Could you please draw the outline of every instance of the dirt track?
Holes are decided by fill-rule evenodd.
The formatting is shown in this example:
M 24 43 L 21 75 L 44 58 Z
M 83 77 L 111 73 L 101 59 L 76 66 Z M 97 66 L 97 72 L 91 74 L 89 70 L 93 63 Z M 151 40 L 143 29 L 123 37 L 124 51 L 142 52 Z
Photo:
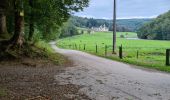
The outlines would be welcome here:
M 71 84 L 65 84 L 61 85 L 57 83 L 59 82 L 54 78 L 55 75 L 64 71 L 65 67 L 63 66 L 57 66 L 50 61 L 49 60 L 40 58 L 41 59 L 23 58 L 21 59 L 23 60 L 5 61 L 0 62 L 0 100 L 76 100 L 74 99 L 83 100 L 89 100 L 89 99 L 86 95 L 82 94 L 81 95 L 78 91 L 81 87 L 77 85 Z M 5 91 L 6 94 L 2 95 L 2 90 Z M 70 65 L 67 66 L 70 67 Z
M 58 52 L 63 54 L 68 57 L 75 62 L 75 67 L 67 68 L 66 68 L 64 73 L 57 74 L 55 77 L 57 81 L 61 84 L 73 84 L 77 85 L 82 86 L 79 92 L 85 94 L 91 98 L 91 99 L 98 100 L 152 100 L 170 100 L 170 74 L 163 73 L 156 71 L 151 71 L 147 70 L 139 69 L 130 65 L 110 60 L 92 55 L 79 51 L 69 50 L 60 49 L 56 47 L 54 42 L 51 44 L 54 50 L 55 48 L 56 52 Z

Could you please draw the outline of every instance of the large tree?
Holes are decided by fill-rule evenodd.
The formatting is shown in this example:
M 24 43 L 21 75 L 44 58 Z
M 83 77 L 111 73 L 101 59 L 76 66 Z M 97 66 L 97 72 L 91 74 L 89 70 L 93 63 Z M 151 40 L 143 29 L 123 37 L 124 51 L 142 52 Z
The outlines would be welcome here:
M 10 33 L 13 35 L 10 42 L 11 42 L 15 45 L 16 44 L 20 44 L 24 42 L 23 40 L 24 36 L 25 38 L 31 41 L 34 34 L 34 30 L 36 29 L 40 33 L 46 38 L 47 36 L 52 35 L 49 33 L 53 33 L 53 34 L 61 27 L 63 23 L 67 21 L 72 13 L 77 12 L 83 10 L 83 8 L 88 6 L 88 4 L 89 0 L 1 0 L 0 3 L 0 11 L 2 12 L 0 18 L 2 20 L 0 26 L 1 31 L 0 33 L 6 33 L 7 31 L 6 24 L 5 13 L 7 13 L 11 15 L 7 16 L 9 29 L 10 29 Z M 14 19 L 14 25 L 12 22 Z M 24 31 L 24 27 L 26 25 L 25 29 Z M 10 10 L 7 9 L 11 8 L 10 9 Z M 23 32 L 25 31 L 26 33 Z
M 24 41 L 24 37 L 23 39 L 24 33 L 24 8 L 23 10 L 24 5 L 23 0 L 14 0 L 13 5 L 14 3 L 14 7 L 15 21 L 15 29 L 13 37 L 11 38 L 11 42 L 15 45 L 22 45 Z
M 28 21 L 27 21 L 29 24 L 29 40 L 33 40 L 32 39 L 34 32 L 34 28 L 37 27 L 37 29 L 42 32 L 45 39 L 48 35 L 51 35 L 48 33 L 52 33 L 54 30 L 59 29 L 59 28 L 62 24 L 68 20 L 71 14 L 78 11 L 83 10 L 83 8 L 88 6 L 88 4 L 89 0 L 39 0 L 33 1 L 35 0 L 29 0 L 30 9 L 28 13 L 29 17 Z

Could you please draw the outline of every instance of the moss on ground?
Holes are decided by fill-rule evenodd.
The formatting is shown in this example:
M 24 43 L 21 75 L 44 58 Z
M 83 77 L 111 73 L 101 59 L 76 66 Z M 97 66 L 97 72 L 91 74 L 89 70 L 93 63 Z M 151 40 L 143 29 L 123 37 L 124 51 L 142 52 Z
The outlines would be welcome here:
M 1 87 L 0 88 L 0 97 L 3 97 L 7 95 L 6 89 L 5 89 Z

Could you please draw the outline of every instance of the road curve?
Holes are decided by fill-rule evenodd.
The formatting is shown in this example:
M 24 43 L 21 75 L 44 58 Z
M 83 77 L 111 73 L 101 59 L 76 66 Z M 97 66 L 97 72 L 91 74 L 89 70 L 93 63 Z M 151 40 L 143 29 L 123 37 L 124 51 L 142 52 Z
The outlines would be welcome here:
M 85 94 L 91 98 L 93 100 L 170 100 L 170 74 L 158 72 L 156 71 L 150 71 L 134 68 L 133 66 L 126 64 L 114 61 L 99 57 L 79 51 L 59 49 L 59 48 L 55 46 L 55 42 L 51 42 L 50 44 L 55 51 L 62 54 L 66 56 L 75 63 L 75 67 L 70 67 L 65 69 L 65 72 L 59 74 L 55 76 L 55 79 L 61 84 L 72 84 L 79 85 L 82 87 L 79 91 L 80 93 Z

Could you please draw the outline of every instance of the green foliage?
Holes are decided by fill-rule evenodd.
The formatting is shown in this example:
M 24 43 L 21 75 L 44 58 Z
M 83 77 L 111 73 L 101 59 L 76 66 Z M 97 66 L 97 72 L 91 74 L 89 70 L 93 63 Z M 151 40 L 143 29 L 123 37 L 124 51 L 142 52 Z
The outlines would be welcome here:
M 109 29 L 111 32 L 113 29 L 113 22 L 112 20 L 98 19 L 89 18 L 85 18 L 74 16 L 72 16 L 71 19 L 72 22 L 75 26 L 83 28 L 99 27 L 100 27 L 100 26 L 105 24 Z M 153 19 L 118 19 L 117 22 L 117 31 L 121 32 L 132 31 L 134 32 L 145 23 L 148 22 L 149 22 Z
M 122 34 L 121 33 L 120 38 L 124 38 L 126 37 Z
M 122 27 L 126 28 L 133 32 L 136 32 L 138 29 L 140 27 L 146 23 L 149 22 L 150 22 L 154 19 L 118 19 L 117 22 L 118 25 Z M 127 31 L 122 31 L 125 32 Z M 124 30 L 123 28 L 122 30 Z
M 33 43 L 36 43 L 42 40 L 42 34 L 38 32 L 35 32 L 32 40 Z
M 64 24 L 60 30 L 60 38 L 72 36 L 77 35 L 79 35 L 79 33 L 77 29 L 73 24 L 74 23 L 71 23 L 70 19 L 68 22 Z
M 42 55 L 46 56 L 46 59 L 48 59 L 54 62 L 55 64 L 60 65 L 66 65 L 64 64 L 68 63 L 68 59 L 62 55 L 55 52 L 54 53 L 54 49 L 51 48 L 50 44 L 46 43 L 48 42 L 43 41 L 40 41 L 36 42 L 35 46 L 44 51 L 44 52 L 40 54 L 42 54 L 41 57 Z
M 91 30 L 89 28 L 87 31 L 88 34 L 91 34 Z
M 90 34 L 85 34 L 77 36 L 66 38 L 62 39 L 58 41 L 58 45 L 63 48 L 71 49 L 75 49 L 74 45 L 75 45 L 76 43 L 78 47 L 80 45 L 80 50 L 84 51 L 83 47 L 85 43 L 86 44 L 86 48 L 85 52 L 91 53 L 100 56 L 105 57 L 105 45 L 109 46 L 108 47 L 108 53 L 107 58 L 121 61 L 129 63 L 155 69 L 165 71 L 170 72 L 170 68 L 165 66 L 165 52 L 168 47 L 169 49 L 169 41 L 148 40 L 143 40 L 137 39 L 137 35 L 136 33 L 126 32 L 118 32 L 117 35 L 117 47 L 116 52 L 118 52 L 118 46 L 123 45 L 123 54 L 124 58 L 123 60 L 119 60 L 118 55 L 113 55 L 112 52 L 112 33 L 110 32 L 96 32 L 98 33 Z M 95 53 L 95 47 L 96 43 L 98 46 L 98 53 Z M 120 38 L 121 34 L 122 35 L 126 36 L 126 38 Z M 139 57 L 137 60 L 137 51 L 139 51 Z M 67 46 L 70 45 L 72 46 Z
M 48 53 L 50 53 L 54 52 L 54 51 L 48 43 L 44 41 L 40 41 L 36 42 L 35 46 L 41 49 L 46 49 L 44 50 Z
M 139 29 L 137 33 L 138 33 L 138 37 L 144 39 L 149 39 L 164 40 L 170 40 L 170 11 L 164 14 L 159 16 L 151 22 L 144 25 Z
M 83 8 L 88 6 L 88 0 L 82 0 L 78 2 L 77 0 L 64 0 L 64 3 L 63 0 L 37 0 L 39 1 L 35 2 L 35 5 L 36 10 L 34 15 L 37 20 L 35 20 L 38 29 L 45 35 L 42 36 L 46 39 L 54 39 L 55 36 L 55 38 L 60 35 L 54 35 L 58 33 L 58 31 L 59 27 L 63 25 L 63 23 L 67 21 L 70 16 L 71 13 L 79 11 L 83 9 Z
M 82 29 L 80 34 L 84 34 L 84 29 L 83 31 Z
M 4 0 L 0 1 L 0 8 L 3 7 L 3 11 L 6 13 L 7 19 L 7 26 L 10 34 L 13 35 L 15 29 L 14 26 L 15 17 L 14 12 L 17 11 L 23 11 L 24 9 L 25 17 L 24 15 L 25 23 L 25 32 L 24 36 L 26 39 L 24 40 L 29 40 L 26 38 L 28 38 L 30 33 L 28 32 L 32 31 L 34 34 L 34 29 L 38 30 L 38 32 L 42 34 L 42 38 L 46 40 L 55 39 L 60 35 L 58 31 L 63 24 L 63 23 L 67 21 L 71 15 L 72 14 L 75 12 L 82 11 L 84 7 L 87 7 L 89 2 L 89 0 L 80 0 L 82 1 L 74 0 Z M 33 29 L 30 29 L 30 24 L 32 24 L 33 25 Z M 17 4 L 16 8 L 15 6 L 14 8 L 14 4 Z M 14 9 L 15 7 L 16 9 L 16 10 Z M 23 2 L 23 6 L 22 4 Z

